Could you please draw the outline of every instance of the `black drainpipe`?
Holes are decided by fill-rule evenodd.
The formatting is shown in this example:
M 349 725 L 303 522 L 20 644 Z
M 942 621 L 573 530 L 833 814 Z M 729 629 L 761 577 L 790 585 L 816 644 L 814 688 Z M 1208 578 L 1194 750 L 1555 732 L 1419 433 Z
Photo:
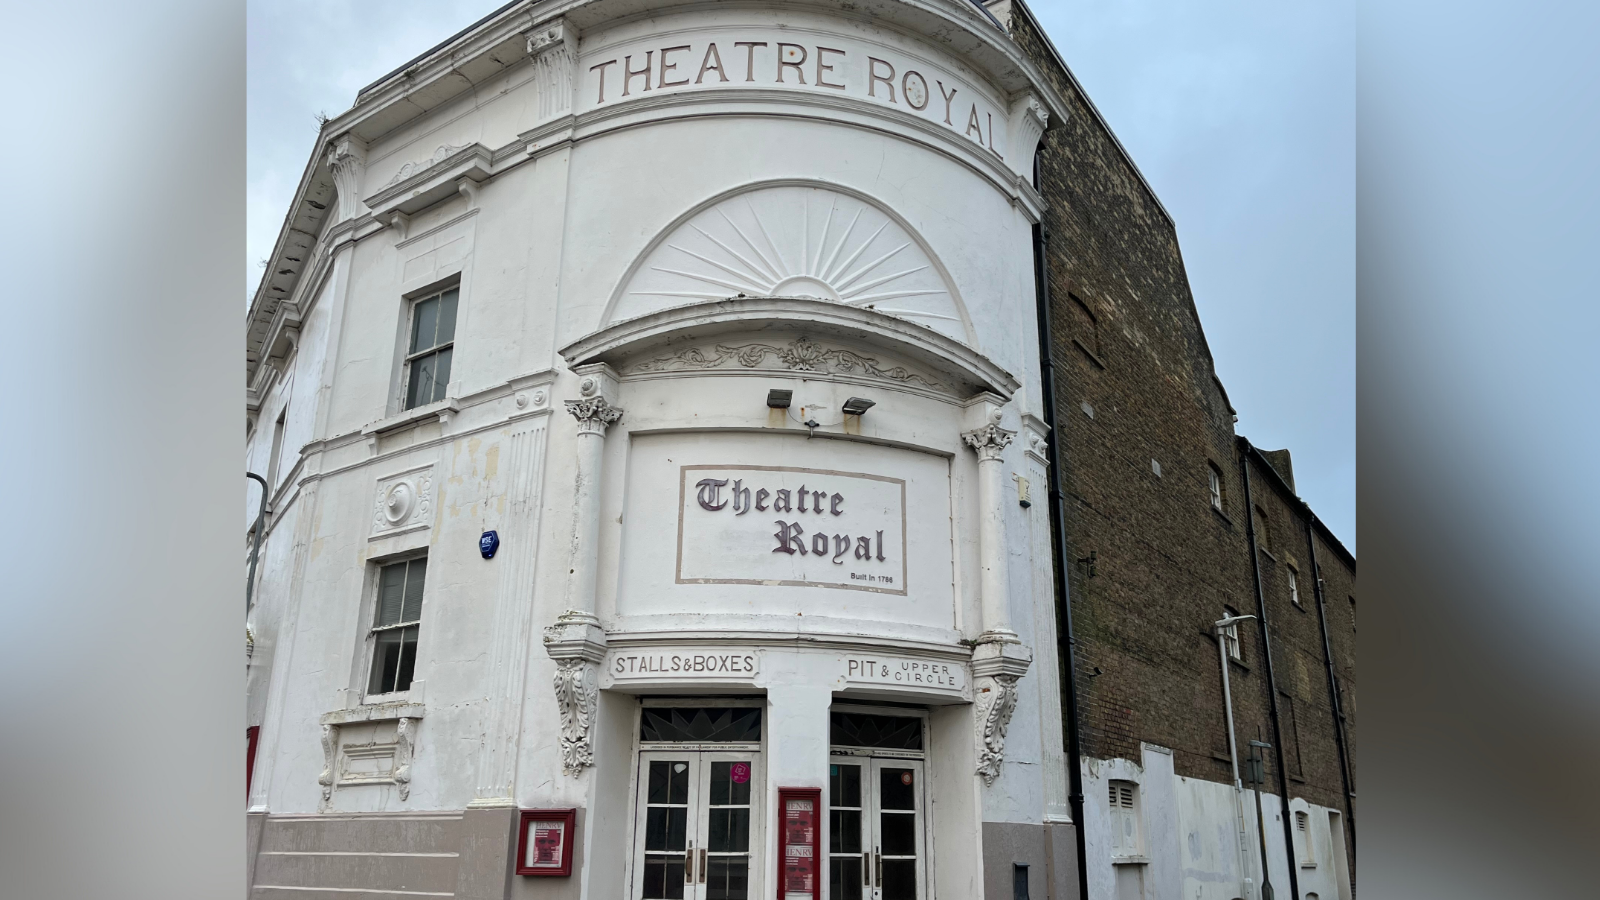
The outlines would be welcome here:
M 1328 685 L 1334 722 L 1341 777 L 1345 795 L 1345 807 L 1349 837 L 1347 844 L 1350 855 L 1352 888 L 1355 880 L 1355 826 L 1353 806 L 1354 798 L 1349 775 L 1344 720 L 1338 688 L 1338 682 L 1331 654 L 1331 646 L 1326 616 L 1323 582 L 1315 548 L 1314 529 L 1316 518 L 1307 505 L 1305 509 L 1307 517 L 1306 531 L 1326 662 Z
M 253 540 L 247 577 L 246 610 L 247 617 L 253 603 L 253 589 L 259 549 L 264 528 L 267 509 L 269 490 L 267 483 L 261 476 L 251 472 L 247 472 L 246 477 L 256 481 L 261 485 L 262 493 L 259 512 L 253 528 Z
M 1055 421 L 1055 371 L 1053 363 L 1048 264 L 1048 234 L 1042 222 L 1032 227 L 1036 283 L 1037 314 L 1040 344 L 1041 394 L 1044 421 L 1049 430 L 1048 443 L 1049 447 L 1047 501 L 1054 551 L 1056 613 L 1058 624 L 1057 646 L 1064 648 L 1061 677 L 1064 682 L 1064 721 L 1069 759 L 1069 809 L 1073 820 L 1077 857 L 1079 900 L 1088 900 L 1087 860 L 1076 675 L 1075 640 L 1073 632 L 1065 522 L 1062 495 L 1060 432 Z M 1040 152 L 1034 159 L 1034 185 L 1039 185 Z
M 1290 822 L 1289 795 L 1276 683 L 1270 645 L 1269 625 L 1260 567 L 1258 541 L 1255 528 L 1255 508 L 1251 497 L 1250 458 L 1253 448 L 1245 437 L 1239 435 L 1240 459 L 1246 508 L 1247 531 L 1253 575 L 1269 690 L 1270 712 L 1273 727 L 1274 743 L 1282 800 L 1280 815 L 1284 833 L 1286 858 L 1292 897 L 1297 900 L 1301 897 L 1298 883 L 1298 862 L 1295 857 L 1292 827 Z

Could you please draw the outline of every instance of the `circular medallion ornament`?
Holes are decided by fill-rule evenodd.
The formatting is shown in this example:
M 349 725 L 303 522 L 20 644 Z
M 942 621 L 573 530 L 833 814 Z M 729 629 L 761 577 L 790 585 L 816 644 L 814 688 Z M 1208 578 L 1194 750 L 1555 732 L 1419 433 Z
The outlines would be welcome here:
M 903 785 L 910 786 L 913 782 L 913 777 L 911 771 L 905 771 L 901 774 L 900 779 Z
M 742 762 L 738 762 L 731 765 L 730 775 L 732 782 L 742 784 L 749 781 L 751 772 L 749 764 Z
M 384 502 L 384 515 L 390 525 L 397 525 L 406 520 L 413 508 L 415 500 L 415 493 L 410 483 L 401 481 L 390 487 Z

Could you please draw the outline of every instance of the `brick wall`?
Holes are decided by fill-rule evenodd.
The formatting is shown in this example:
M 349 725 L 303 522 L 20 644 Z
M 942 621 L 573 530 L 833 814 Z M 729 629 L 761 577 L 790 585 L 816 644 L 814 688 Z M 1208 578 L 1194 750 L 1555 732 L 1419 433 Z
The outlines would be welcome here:
M 1308 539 L 1314 539 L 1325 584 L 1328 641 L 1342 692 L 1352 772 L 1355 746 L 1354 559 L 1323 530 L 1308 538 L 1309 512 L 1264 458 L 1244 454 L 1193 303 L 1174 227 L 1025 15 L 1014 11 L 1009 24 L 1014 38 L 1051 81 L 1071 115 L 1051 123 L 1041 144 L 1039 188 L 1045 199 L 1057 423 L 1064 459 L 1063 485 L 1069 558 L 1082 561 L 1070 569 L 1083 752 L 1090 757 L 1139 759 L 1140 740 L 1172 748 L 1176 774 L 1228 784 L 1230 777 L 1217 648 L 1210 625 L 1228 609 L 1257 615 L 1241 460 L 1250 466 L 1253 505 L 1261 509 L 1270 545 L 1260 554 L 1262 595 L 1270 628 L 1290 795 L 1340 810 L 1345 804 Z M 1261 628 L 1251 621 L 1239 626 L 1244 659 L 1231 667 L 1238 740 L 1274 740 Z M 1224 499 L 1220 512 L 1210 504 L 1211 467 L 1220 473 Z M 1298 572 L 1300 603 L 1291 602 L 1287 578 L 1291 566 Z M 1277 788 L 1277 760 L 1271 759 L 1268 777 Z M 1272 458 L 1287 470 L 1287 453 Z

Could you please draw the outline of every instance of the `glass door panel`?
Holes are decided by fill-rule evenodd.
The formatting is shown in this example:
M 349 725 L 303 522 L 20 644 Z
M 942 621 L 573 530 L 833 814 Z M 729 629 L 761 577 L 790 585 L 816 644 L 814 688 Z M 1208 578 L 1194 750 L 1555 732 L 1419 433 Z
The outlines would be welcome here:
M 703 872 L 699 878 L 705 886 L 704 900 L 750 900 L 752 784 L 754 773 L 754 759 L 750 756 L 740 757 L 722 753 L 707 753 L 702 761 L 702 779 L 706 786 L 706 825 L 704 832 Z
M 874 760 L 877 789 L 877 839 L 874 852 L 878 855 L 875 876 L 878 889 L 877 900 L 915 900 L 919 897 L 921 829 L 920 814 L 920 765 L 909 761 Z
M 762 846 L 759 818 L 759 755 L 754 753 L 699 751 L 641 751 L 637 803 L 634 893 L 635 900 L 752 900 L 755 896 L 759 862 L 753 859 L 751 846 Z
M 863 891 L 868 885 L 867 873 L 864 865 L 862 828 L 865 810 L 861 789 L 863 764 L 836 762 L 830 765 L 829 800 L 829 897 L 833 900 L 863 900 Z
M 862 759 L 858 762 L 836 757 L 830 767 L 829 804 L 829 900 L 917 900 L 925 895 L 922 762 L 912 760 Z
M 641 807 L 643 822 L 640 837 L 640 849 L 636 856 L 641 863 L 642 900 L 684 900 L 691 857 L 689 826 L 690 799 L 695 793 L 691 784 L 697 780 L 697 753 L 641 755 Z

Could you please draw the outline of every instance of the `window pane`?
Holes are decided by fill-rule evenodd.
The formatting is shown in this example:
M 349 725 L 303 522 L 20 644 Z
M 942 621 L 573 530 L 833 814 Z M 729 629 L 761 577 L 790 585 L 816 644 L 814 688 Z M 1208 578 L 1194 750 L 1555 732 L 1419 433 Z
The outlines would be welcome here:
M 709 809 L 710 823 L 707 847 L 710 852 L 747 852 L 749 848 L 749 808 L 737 808 Z
M 862 900 L 862 883 L 861 858 L 831 858 L 829 867 L 830 893 L 831 900 Z
M 379 596 L 374 621 L 376 626 L 380 627 L 397 623 L 402 609 L 402 601 L 407 565 L 402 563 L 382 567 L 380 575 Z
M 696 742 L 759 741 L 761 736 L 761 710 L 757 708 L 703 708 L 681 707 L 658 708 L 648 707 L 641 712 L 641 739 L 648 741 L 685 741 Z
M 435 345 L 435 338 L 438 322 L 439 302 L 438 298 L 430 298 L 415 305 L 413 315 L 413 325 L 412 338 L 408 353 L 415 353 Z
M 396 622 L 411 622 L 420 620 L 420 614 L 427 562 L 426 558 L 411 560 L 405 578 L 405 586 L 401 616 Z
M 883 900 L 916 900 L 916 862 L 912 860 L 883 860 L 881 884 Z
M 830 743 L 839 746 L 863 747 L 912 750 L 922 750 L 922 734 L 921 719 L 913 717 L 877 715 L 859 713 L 833 712 L 830 716 Z
M 416 655 L 416 648 L 419 628 L 415 627 L 400 629 L 401 638 L 399 663 L 393 690 L 398 691 L 408 691 L 413 678 Z
M 708 859 L 706 880 L 707 886 L 707 900 L 749 900 L 747 870 L 748 866 L 746 857 L 741 856 L 733 857 L 712 857 Z
M 453 340 L 456 320 L 458 289 L 453 289 L 442 294 L 437 332 L 436 344 L 448 343 Z
M 434 402 L 445 398 L 450 378 L 453 348 L 446 348 L 438 353 L 435 357 L 435 367 L 433 388 L 431 399 L 425 402 Z
M 716 784 L 725 783 L 725 800 L 719 801 L 715 799 L 711 801 L 713 805 L 723 804 L 737 806 L 747 806 L 750 802 L 750 795 L 752 768 L 750 760 L 713 763 L 713 792 L 717 791 Z M 736 773 L 740 774 L 743 780 L 735 780 Z
M 730 788 L 732 783 L 730 778 L 731 762 L 721 761 L 714 761 L 711 766 L 709 793 L 709 803 L 713 806 L 723 806 L 730 805 Z
M 914 773 L 912 769 L 885 768 L 880 771 L 880 803 L 882 809 L 911 810 L 915 809 L 914 800 Z
M 857 810 L 830 810 L 830 853 L 861 853 L 861 812 Z
M 683 851 L 686 846 L 686 833 L 687 807 L 652 807 L 647 809 L 646 838 L 646 851 Z
M 900 856 L 916 856 L 915 833 L 915 818 L 914 814 L 896 813 L 884 813 L 880 815 L 881 843 L 881 850 L 885 855 Z
M 401 645 L 401 634 L 397 631 L 387 631 L 376 634 L 373 665 L 368 687 L 368 693 L 379 694 L 391 692 L 399 667 L 399 661 Z
M 430 402 L 434 388 L 435 355 L 430 355 L 411 361 L 408 380 L 406 408 L 410 409 Z
M 679 762 L 672 765 L 669 777 L 668 802 L 675 804 L 688 804 L 688 787 L 689 773 L 687 764 Z
M 643 882 L 643 897 L 647 900 L 681 900 L 684 896 L 685 875 L 682 857 L 650 857 L 646 858 Z
M 666 802 L 667 794 L 669 763 L 664 761 L 651 761 L 649 765 L 647 788 L 647 804 L 658 804 Z M 677 765 L 686 765 L 681 762 Z
M 860 789 L 861 767 L 856 765 L 836 764 L 830 767 L 830 805 L 837 807 L 860 807 Z

